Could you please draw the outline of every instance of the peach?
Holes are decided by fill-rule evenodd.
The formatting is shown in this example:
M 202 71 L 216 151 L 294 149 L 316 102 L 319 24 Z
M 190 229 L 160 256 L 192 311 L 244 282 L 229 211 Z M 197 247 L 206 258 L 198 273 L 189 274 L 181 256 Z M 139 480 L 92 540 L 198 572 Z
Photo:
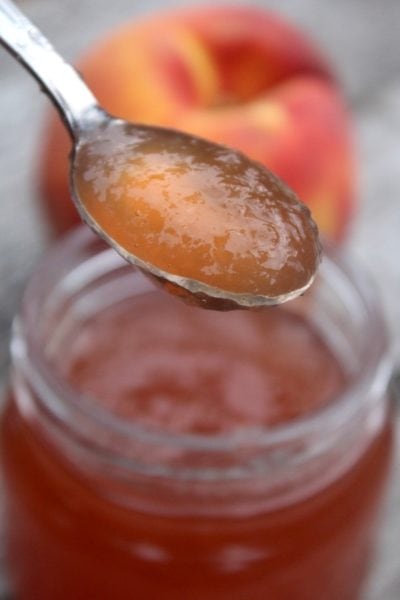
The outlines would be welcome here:
M 354 210 L 353 163 L 349 118 L 340 90 L 321 54 L 303 34 L 274 14 L 254 7 L 221 6 L 196 8 L 154 15 L 139 22 L 129 23 L 95 45 L 78 63 L 79 69 L 101 103 L 110 113 L 132 121 L 175 127 L 239 149 L 277 173 L 310 207 L 323 235 L 337 242 L 344 238 Z M 42 146 L 39 179 L 41 195 L 50 222 L 56 232 L 62 232 L 77 222 L 79 218 L 70 199 L 68 189 L 68 155 L 71 142 L 54 114 L 47 125 Z

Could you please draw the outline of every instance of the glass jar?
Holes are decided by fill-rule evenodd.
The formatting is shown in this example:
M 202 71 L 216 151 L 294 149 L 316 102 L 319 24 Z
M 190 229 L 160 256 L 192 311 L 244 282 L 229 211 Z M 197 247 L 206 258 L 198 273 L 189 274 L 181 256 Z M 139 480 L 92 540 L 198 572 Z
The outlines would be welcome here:
M 243 428 L 230 432 L 206 433 L 173 432 L 137 423 L 87 399 L 54 366 L 54 356 L 61 360 L 88 319 L 127 299 L 145 294 L 163 294 L 83 227 L 70 235 L 53 249 L 30 281 L 12 335 L 12 385 L 2 419 L 2 459 L 6 491 L 6 539 L 11 580 L 18 600 L 110 599 L 163 600 L 354 600 L 360 596 L 369 564 L 376 528 L 377 514 L 388 469 L 391 447 L 390 405 L 386 391 L 391 369 L 386 332 L 379 308 L 368 283 L 361 274 L 332 252 L 326 254 L 313 292 L 290 304 L 290 310 L 301 315 L 320 332 L 346 371 L 346 383 L 341 393 L 325 406 L 274 426 Z M 243 403 L 250 401 L 251 387 L 243 397 Z

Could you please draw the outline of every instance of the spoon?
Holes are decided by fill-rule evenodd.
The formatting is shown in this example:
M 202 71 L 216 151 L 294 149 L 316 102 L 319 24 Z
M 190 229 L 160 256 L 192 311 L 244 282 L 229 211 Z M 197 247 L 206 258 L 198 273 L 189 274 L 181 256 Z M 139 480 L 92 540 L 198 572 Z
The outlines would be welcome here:
M 83 220 L 125 259 L 161 283 L 166 289 L 190 303 L 213 309 L 252 308 L 283 303 L 304 293 L 314 280 L 321 253 L 317 229 L 309 211 L 277 177 L 239 152 L 178 131 L 131 123 L 112 117 L 103 109 L 75 70 L 60 57 L 41 33 L 10 0 L 0 0 L 0 42 L 38 81 L 57 108 L 73 142 L 70 166 L 71 196 Z

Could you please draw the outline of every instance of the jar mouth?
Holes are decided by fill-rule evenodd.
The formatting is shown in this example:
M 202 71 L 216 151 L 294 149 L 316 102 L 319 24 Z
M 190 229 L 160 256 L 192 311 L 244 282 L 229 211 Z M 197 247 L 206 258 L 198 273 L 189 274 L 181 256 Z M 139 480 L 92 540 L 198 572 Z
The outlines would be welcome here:
M 44 303 L 54 301 L 53 291 L 64 277 L 70 286 L 74 287 L 74 274 L 65 269 L 64 261 L 67 255 L 83 256 L 85 260 L 92 260 L 87 250 L 90 244 L 98 245 L 102 258 L 99 269 L 116 268 L 125 262 L 114 251 L 108 248 L 84 227 L 79 227 L 52 248 L 51 254 L 42 261 L 28 285 L 23 300 L 20 316 L 15 323 L 12 350 L 14 363 L 29 371 L 29 377 L 34 385 L 40 388 L 41 397 L 45 398 L 48 411 L 61 423 L 72 426 L 80 419 L 89 419 L 101 429 L 148 444 L 209 452 L 230 451 L 248 446 L 262 448 L 320 435 L 325 430 L 334 431 L 346 424 L 359 411 L 362 398 L 374 396 L 383 397 L 391 372 L 386 328 L 373 287 L 364 273 L 333 248 L 326 248 L 316 284 L 321 280 L 336 280 L 337 290 L 343 301 L 365 324 L 363 352 L 357 374 L 342 393 L 328 403 L 313 411 L 276 425 L 238 429 L 234 431 L 208 434 L 198 433 L 176 433 L 129 422 L 88 400 L 86 395 L 78 392 L 56 372 L 45 352 L 38 325 Z M 75 264 L 75 270 L 82 267 Z

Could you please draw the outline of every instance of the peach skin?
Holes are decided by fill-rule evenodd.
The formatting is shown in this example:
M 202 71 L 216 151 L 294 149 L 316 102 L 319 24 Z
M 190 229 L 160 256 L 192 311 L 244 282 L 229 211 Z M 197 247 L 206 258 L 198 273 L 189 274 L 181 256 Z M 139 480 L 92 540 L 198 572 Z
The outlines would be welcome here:
M 305 35 L 273 13 L 253 7 L 221 6 L 195 8 L 153 15 L 141 21 L 128 23 L 94 45 L 78 62 L 79 69 L 103 106 L 112 114 L 131 121 L 177 128 L 241 150 L 250 157 L 261 162 L 285 181 L 311 209 L 322 234 L 333 242 L 344 240 L 355 208 L 353 156 L 348 113 L 339 88 L 326 61 Z M 40 197 L 54 232 L 61 233 L 78 222 L 79 218 L 69 197 L 68 184 L 68 157 L 70 142 L 55 114 L 47 122 L 41 147 L 39 174 Z

